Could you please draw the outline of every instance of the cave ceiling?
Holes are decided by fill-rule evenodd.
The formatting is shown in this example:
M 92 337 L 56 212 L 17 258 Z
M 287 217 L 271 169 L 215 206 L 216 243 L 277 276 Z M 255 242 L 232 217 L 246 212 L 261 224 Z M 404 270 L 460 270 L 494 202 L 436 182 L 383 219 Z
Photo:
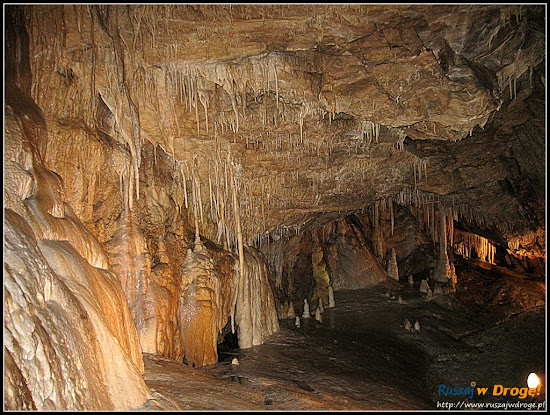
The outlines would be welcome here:
M 164 180 L 173 184 L 169 196 L 181 209 L 198 205 L 196 217 L 203 234 L 214 238 L 224 217 L 220 203 L 232 201 L 232 188 L 236 190 L 245 240 L 252 242 L 263 234 L 299 231 L 371 206 L 376 200 L 418 191 L 432 193 L 451 204 L 467 204 L 486 229 L 501 234 L 544 226 L 545 136 L 545 37 L 544 6 L 452 5 L 295 5 L 166 5 L 24 6 L 29 41 L 32 78 L 31 94 L 43 113 L 50 132 L 46 158 L 52 169 L 63 176 L 68 197 L 84 222 L 118 215 L 121 204 L 100 185 L 86 207 L 75 186 L 79 164 L 88 177 L 99 177 L 100 171 L 86 165 L 109 166 L 114 172 L 111 177 L 103 170 L 102 184 L 120 185 L 130 203 L 139 206 L 140 193 Z M 162 166 L 161 153 L 166 153 L 165 173 L 150 174 Z M 163 206 L 162 197 L 155 193 L 157 205 Z

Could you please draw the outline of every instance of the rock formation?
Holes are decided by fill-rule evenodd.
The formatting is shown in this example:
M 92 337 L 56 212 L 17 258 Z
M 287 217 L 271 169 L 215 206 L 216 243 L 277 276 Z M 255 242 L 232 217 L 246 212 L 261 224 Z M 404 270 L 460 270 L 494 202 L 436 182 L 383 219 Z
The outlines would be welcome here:
M 288 311 L 288 318 L 295 318 L 296 316 L 293 302 L 291 300 L 290 303 Z
M 422 293 L 427 293 L 430 288 L 428 284 L 427 280 L 423 279 L 420 284 L 419 291 Z
M 302 316 L 302 318 L 309 318 L 311 317 L 309 307 L 307 300 L 308 299 L 304 299 L 304 306 Z
M 329 286 L 329 295 L 328 306 L 329 308 L 333 308 L 335 305 L 334 295 L 334 291 L 332 287 L 333 286 Z
M 225 324 L 221 310 L 223 301 L 220 277 L 215 270 L 214 263 L 200 239 L 195 242 L 193 250 L 188 250 L 181 271 L 182 276 L 179 294 L 178 318 L 184 359 L 190 366 L 201 367 L 215 364 L 217 360 L 217 343 L 218 333 Z
M 397 262 L 395 249 L 393 248 L 392 248 L 389 261 L 388 262 L 388 276 L 393 279 L 397 281 L 399 281 L 399 276 Z

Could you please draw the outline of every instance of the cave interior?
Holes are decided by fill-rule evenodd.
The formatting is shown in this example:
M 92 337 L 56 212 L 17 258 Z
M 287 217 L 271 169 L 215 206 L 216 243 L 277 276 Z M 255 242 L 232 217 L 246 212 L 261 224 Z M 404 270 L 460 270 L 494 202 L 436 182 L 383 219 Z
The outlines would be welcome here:
M 546 356 L 546 65 L 546 5 L 303 4 L 39 5 L 4 5 L 4 409 L 17 410 L 304 410 L 437 409 L 462 404 L 545 405 Z M 540 384 L 526 388 L 528 374 L 536 373 Z M 454 387 L 472 387 L 472 393 L 451 393 Z M 473 390 L 473 384 L 490 388 L 486 395 Z

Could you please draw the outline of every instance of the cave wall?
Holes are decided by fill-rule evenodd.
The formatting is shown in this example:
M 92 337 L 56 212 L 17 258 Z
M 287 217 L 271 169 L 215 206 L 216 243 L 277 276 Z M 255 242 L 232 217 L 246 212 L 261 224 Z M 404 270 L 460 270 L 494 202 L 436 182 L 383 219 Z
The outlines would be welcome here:
M 63 179 L 47 168 L 44 162 L 48 136 L 45 119 L 29 94 L 29 60 L 23 16 L 17 9 L 11 9 L 7 19 L 10 36 L 6 64 L 5 159 L 6 177 L 4 260 L 5 315 L 4 328 L 5 341 L 4 352 L 9 362 L 5 386 L 8 406 L 13 409 L 33 408 L 39 410 L 63 408 L 72 409 L 119 409 L 137 407 L 147 399 L 148 391 L 142 377 L 144 369 L 138 337 L 118 278 L 109 267 L 108 258 L 98 240 L 80 221 L 64 198 Z

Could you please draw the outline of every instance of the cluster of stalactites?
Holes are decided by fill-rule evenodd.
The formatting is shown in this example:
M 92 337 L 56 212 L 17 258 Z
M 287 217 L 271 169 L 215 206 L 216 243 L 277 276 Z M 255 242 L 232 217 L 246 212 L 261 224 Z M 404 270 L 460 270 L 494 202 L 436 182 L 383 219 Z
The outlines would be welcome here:
M 454 252 L 465 258 L 472 258 L 474 250 L 479 259 L 486 262 L 494 264 L 494 260 L 496 248 L 489 240 L 481 236 L 471 233 L 459 230 L 455 230 L 455 235 Z
M 242 166 L 233 160 L 229 150 L 224 158 L 219 151 L 217 158 L 209 159 L 196 157 L 191 162 L 183 161 L 175 161 L 175 179 L 173 183 L 174 199 L 180 213 L 186 210 L 190 223 L 194 224 L 197 232 L 231 250 L 236 251 L 240 245 L 252 245 L 254 240 L 252 235 L 263 233 L 266 228 L 266 212 L 271 202 L 269 192 L 264 190 L 266 197 L 259 201 L 255 200 L 252 196 L 250 183 L 245 180 L 242 173 Z M 242 244 L 238 241 L 242 237 Z
M 311 114 L 311 108 L 305 104 L 306 98 L 298 96 L 281 98 L 279 87 L 279 71 L 287 71 L 288 62 L 281 61 L 281 57 L 274 53 L 243 59 L 237 62 L 218 62 L 206 64 L 202 62 L 195 62 L 175 63 L 174 59 L 167 64 L 166 73 L 166 83 L 167 93 L 184 104 L 188 112 L 194 112 L 197 126 L 197 136 L 205 132 L 207 136 L 217 131 L 222 133 L 230 129 L 234 133 L 239 132 L 240 126 L 247 115 L 247 94 L 254 96 L 256 102 L 260 96 L 263 100 L 261 106 L 261 122 L 264 126 L 271 123 L 275 125 L 281 121 L 285 121 L 291 107 L 296 107 L 297 111 L 290 111 L 290 119 L 298 123 L 300 128 L 300 137 L 303 138 L 303 121 L 306 115 Z M 231 117 L 227 116 L 226 112 L 217 108 L 212 108 L 212 103 L 218 100 L 214 95 L 218 89 L 214 86 L 219 86 L 227 95 L 231 103 Z M 168 45 L 168 54 L 176 60 L 178 44 Z M 269 108 L 267 97 L 274 97 L 274 108 Z M 201 127 L 200 116 L 203 111 L 205 123 Z M 288 108 L 282 111 L 282 106 L 290 104 Z M 297 102 L 286 102 L 290 99 Z M 175 125 L 177 132 L 180 126 Z
M 381 213 L 385 216 L 389 215 L 391 226 L 391 233 L 393 236 L 394 226 L 394 203 L 403 206 L 410 207 L 413 214 L 415 214 L 421 225 L 431 237 L 434 243 L 438 243 L 440 238 L 440 225 L 439 219 L 440 213 L 437 207 L 441 202 L 438 196 L 432 193 L 424 192 L 417 189 L 412 190 L 406 189 L 396 195 L 379 199 L 371 205 L 372 219 L 376 227 Z M 454 221 L 458 219 L 458 212 L 451 206 L 445 208 L 446 233 L 449 246 L 452 245 L 452 241 L 454 225 Z
M 513 237 L 509 238 L 508 243 L 508 250 L 512 253 L 519 253 L 523 251 L 527 248 L 531 247 L 539 242 L 539 245 L 545 245 L 539 241 L 539 236 L 538 232 L 528 231 L 520 235 Z
M 430 192 L 425 192 L 415 188 L 405 188 L 394 197 L 395 202 L 402 206 L 409 206 L 414 214 L 435 243 L 439 242 L 440 235 L 439 228 L 439 212 L 437 207 L 441 204 L 445 209 L 447 244 L 448 247 L 453 247 L 454 243 L 453 239 L 456 234 L 454 226 L 454 222 L 461 220 L 481 228 L 487 225 L 485 218 L 481 215 L 473 211 L 467 204 L 458 202 L 457 198 L 453 197 L 450 202 L 445 202 L 440 196 Z M 506 230 L 505 224 L 500 226 Z

